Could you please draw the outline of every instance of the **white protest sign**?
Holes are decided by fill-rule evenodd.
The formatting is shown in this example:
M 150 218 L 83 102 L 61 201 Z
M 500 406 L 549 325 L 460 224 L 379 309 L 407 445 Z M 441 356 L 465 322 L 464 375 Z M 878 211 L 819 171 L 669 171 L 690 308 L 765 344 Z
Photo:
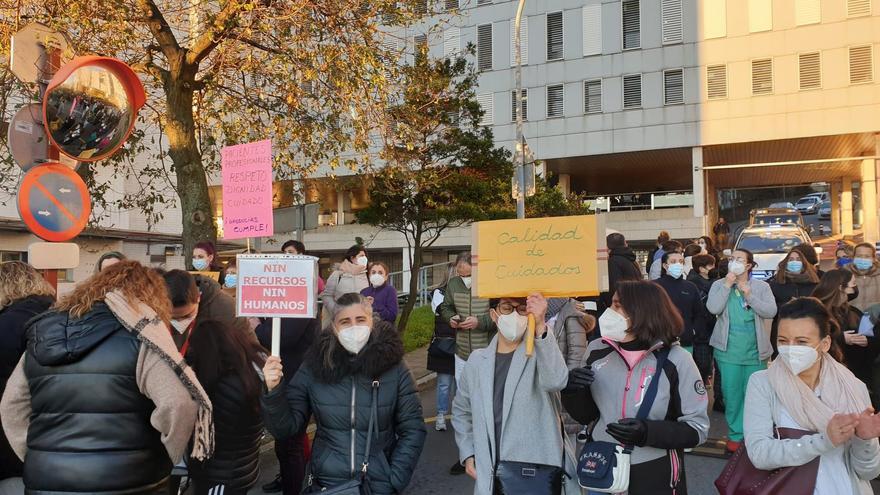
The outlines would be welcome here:
M 308 256 L 277 254 L 239 254 L 237 258 L 238 279 L 236 308 L 238 316 L 249 317 L 297 318 L 315 318 L 317 314 L 317 300 L 318 258 Z

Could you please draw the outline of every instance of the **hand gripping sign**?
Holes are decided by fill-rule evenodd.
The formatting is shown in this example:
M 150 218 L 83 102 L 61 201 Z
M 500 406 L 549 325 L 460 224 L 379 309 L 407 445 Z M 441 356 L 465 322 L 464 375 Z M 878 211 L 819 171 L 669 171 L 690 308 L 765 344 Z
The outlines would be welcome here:
M 279 356 L 280 338 L 280 318 L 315 318 L 317 314 L 317 302 L 318 258 L 310 256 L 275 254 L 239 254 L 237 258 L 238 278 L 236 303 L 238 317 L 273 317 L 272 338 L 272 355 Z
M 604 217 L 597 215 L 491 221 L 474 223 L 472 229 L 473 235 L 474 269 L 473 274 L 475 295 L 485 298 L 524 297 L 537 292 L 549 297 L 595 296 L 607 288 L 607 252 L 604 240 Z M 534 339 L 534 318 L 530 315 L 527 337 L 527 353 L 531 355 Z

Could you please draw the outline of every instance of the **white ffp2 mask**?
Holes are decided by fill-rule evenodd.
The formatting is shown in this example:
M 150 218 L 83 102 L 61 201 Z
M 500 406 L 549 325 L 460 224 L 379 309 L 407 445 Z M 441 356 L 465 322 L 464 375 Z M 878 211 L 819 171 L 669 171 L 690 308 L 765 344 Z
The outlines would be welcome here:
M 628 319 L 610 307 L 603 312 L 598 321 L 602 338 L 607 338 L 615 342 L 619 342 L 625 339 L 629 326 Z
M 355 325 L 340 329 L 337 336 L 340 343 L 346 350 L 352 354 L 358 354 L 366 344 L 369 339 L 371 330 L 369 326 L 365 325 Z
M 499 331 L 506 340 L 513 342 L 521 338 L 527 328 L 528 320 L 528 316 L 514 312 L 510 314 L 498 316 L 497 326 Z
M 809 346 L 799 345 L 783 345 L 778 347 L 779 356 L 791 370 L 793 374 L 798 375 L 811 367 L 817 360 L 819 356 L 817 349 Z

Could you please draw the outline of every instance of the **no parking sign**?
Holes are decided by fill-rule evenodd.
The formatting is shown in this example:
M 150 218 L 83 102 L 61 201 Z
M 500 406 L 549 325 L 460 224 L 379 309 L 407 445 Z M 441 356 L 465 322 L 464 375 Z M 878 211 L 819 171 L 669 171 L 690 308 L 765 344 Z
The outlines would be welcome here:
M 80 177 L 70 168 L 59 163 L 49 163 L 32 168 L 23 178 L 17 197 L 17 204 L 20 216 L 30 231 L 44 240 L 52 242 L 63 242 L 74 238 L 85 228 L 91 211 L 90 199 L 86 185 Z

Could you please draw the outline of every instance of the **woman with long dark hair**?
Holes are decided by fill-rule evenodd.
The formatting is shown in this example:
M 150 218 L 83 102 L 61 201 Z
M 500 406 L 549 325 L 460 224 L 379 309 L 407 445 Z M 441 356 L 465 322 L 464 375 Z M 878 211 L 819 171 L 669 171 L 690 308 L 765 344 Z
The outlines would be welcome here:
M 695 447 L 706 440 L 709 426 L 706 389 L 691 355 L 678 344 L 677 339 L 683 328 L 683 320 L 664 289 L 655 283 L 644 281 L 619 282 L 612 305 L 599 319 L 603 337 L 590 343 L 583 367 L 570 371 L 568 384 L 562 395 L 563 405 L 573 418 L 584 425 L 596 421 L 592 436 L 594 440 L 633 445 L 629 486 L 629 494 L 687 494 L 683 450 Z M 636 419 L 647 385 L 655 378 L 660 379 L 657 393 L 646 419 Z M 665 364 L 659 374 L 654 375 L 662 355 L 666 355 Z
M 263 425 L 260 414 L 260 397 L 263 385 L 257 370 L 265 364 L 265 350 L 221 321 L 202 321 L 194 328 L 189 341 L 190 345 L 186 358 L 209 397 L 213 405 L 215 448 L 213 457 L 203 462 L 189 461 L 189 473 L 196 495 L 219 493 L 226 495 L 246 494 L 248 489 L 254 486 L 259 476 L 260 441 Z
M 879 400 L 873 378 L 874 361 L 880 352 L 880 344 L 875 337 L 858 333 L 859 328 L 863 313 L 849 302 L 859 295 L 855 277 L 851 271 L 846 269 L 829 270 L 811 295 L 820 300 L 833 317 L 837 324 L 837 331 L 833 336 L 835 340 L 843 350 L 843 362 L 853 373 L 857 377 L 865 383 L 870 391 L 875 394 L 875 401 Z
M 779 309 L 779 325 L 778 346 L 780 356 L 768 368 L 752 375 L 746 393 L 744 426 L 746 450 L 749 459 L 756 468 L 769 471 L 785 467 L 798 467 L 798 485 L 811 485 L 790 493 L 833 495 L 867 494 L 874 493 L 869 482 L 880 475 L 880 446 L 876 438 L 876 417 L 872 416 L 871 404 L 866 386 L 834 358 L 839 355 L 833 336 L 836 321 L 819 300 L 809 297 L 792 300 Z M 819 461 L 816 468 L 807 467 L 817 457 Z M 792 430 L 801 430 L 797 436 L 787 433 Z

